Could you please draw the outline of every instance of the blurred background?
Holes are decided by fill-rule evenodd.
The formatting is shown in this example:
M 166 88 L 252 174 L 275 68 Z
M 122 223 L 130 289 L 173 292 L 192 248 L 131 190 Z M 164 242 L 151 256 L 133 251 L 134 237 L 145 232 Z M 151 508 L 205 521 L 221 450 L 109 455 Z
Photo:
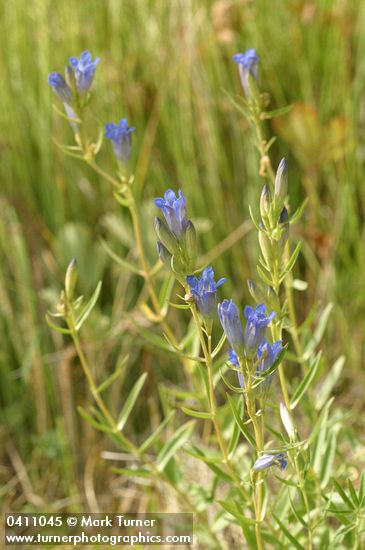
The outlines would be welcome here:
M 145 244 L 150 264 L 156 261 L 153 199 L 169 187 L 185 191 L 189 216 L 198 228 L 201 259 L 211 258 L 218 277 L 228 277 L 223 294 L 242 303 L 251 303 L 245 279 L 256 278 L 257 236 L 248 216 L 248 203 L 256 210 L 263 182 L 258 173 L 258 157 L 248 125 L 226 95 L 242 94 L 237 69 L 231 55 L 253 46 L 260 56 L 260 87 L 270 95 L 270 109 L 291 105 L 291 112 L 270 122 L 267 133 L 278 137 L 271 151 L 275 169 L 282 155 L 288 157 L 290 200 L 293 211 L 308 197 L 306 212 L 294 230 L 293 241 L 303 240 L 302 254 L 294 275 L 310 283 L 306 291 L 295 294 L 299 322 L 308 316 L 315 327 L 317 310 L 332 301 L 334 305 L 323 346 L 329 367 L 343 353 L 347 360 L 335 392 L 337 406 L 349 411 L 348 437 L 340 451 L 348 461 L 354 441 L 361 440 L 364 420 L 365 238 L 364 216 L 365 208 L 364 164 L 365 156 L 365 4 L 360 0 L 290 0 L 273 3 L 267 0 L 78 0 L 30 0 L 1 3 L 0 107 L 0 316 L 1 330 L 0 377 L 0 494 L 5 510 L 112 510 L 141 507 L 149 492 L 110 472 L 110 463 L 116 465 L 113 445 L 78 417 L 75 406 L 92 402 L 70 340 L 50 331 L 45 322 L 45 312 L 56 307 L 66 267 L 72 257 L 79 259 L 79 292 L 88 296 L 101 278 L 104 282 L 100 301 L 84 329 L 83 340 L 97 379 L 107 377 L 126 353 L 130 355 L 126 368 L 108 396 L 111 410 L 119 411 L 131 385 L 144 370 L 150 373 L 138 411 L 128 429 L 136 441 L 158 414 L 160 383 L 179 383 L 181 375 L 173 355 L 157 352 L 136 332 L 125 313 L 135 310 L 142 282 L 122 269 L 106 255 L 99 241 L 102 236 L 119 255 L 137 261 L 129 214 L 117 204 L 106 184 L 85 165 L 63 153 L 55 142 L 72 144 L 72 131 L 51 105 L 57 101 L 46 81 L 49 71 L 63 71 L 69 57 L 87 49 L 100 58 L 93 89 L 92 108 L 96 136 L 98 125 L 126 117 L 135 128 L 134 143 L 135 188 L 142 213 Z M 107 171 L 116 171 L 110 143 L 104 143 L 97 160 Z M 171 311 L 181 337 L 184 329 L 185 312 Z

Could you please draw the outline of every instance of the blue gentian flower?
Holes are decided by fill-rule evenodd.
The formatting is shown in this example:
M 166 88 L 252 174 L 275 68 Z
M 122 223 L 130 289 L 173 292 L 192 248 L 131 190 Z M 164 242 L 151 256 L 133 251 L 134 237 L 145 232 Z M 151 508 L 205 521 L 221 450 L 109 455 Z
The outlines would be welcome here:
M 84 92 L 89 90 L 92 84 L 97 64 L 98 64 L 101 59 L 97 58 L 92 62 L 92 54 L 88 51 L 84 51 L 80 56 L 80 60 L 76 57 L 71 57 L 69 60 L 69 64 L 74 73 L 75 80 L 77 89 L 80 92 Z
M 174 234 L 177 239 L 181 239 L 188 225 L 188 221 L 186 217 L 186 200 L 180 189 L 178 192 L 178 198 L 175 193 L 175 192 L 169 189 L 165 193 L 163 198 L 158 197 L 154 201 L 157 207 L 160 208 L 163 213 L 170 231 Z
M 261 304 L 255 309 L 250 306 L 246 306 L 244 310 L 244 315 L 247 321 L 244 337 L 245 348 L 247 355 L 253 355 L 263 340 L 265 335 L 266 328 L 276 314 L 273 310 L 267 317 L 266 312 L 266 308 L 264 304 Z
M 223 328 L 225 332 L 227 338 L 231 345 L 239 354 L 243 352 L 244 336 L 241 322 L 237 306 L 235 304 L 232 300 L 225 300 L 220 304 L 218 306 L 218 312 L 220 321 Z
M 255 49 L 250 48 L 243 53 L 238 53 L 233 56 L 233 60 L 238 64 L 241 81 L 244 91 L 247 97 L 251 96 L 250 95 L 249 77 L 251 76 L 254 80 L 258 81 L 258 64 L 259 58 Z
M 222 278 L 216 283 L 214 280 L 214 272 L 212 267 L 208 267 L 203 270 L 202 275 L 200 280 L 196 277 L 192 275 L 188 276 L 186 280 L 190 287 L 191 292 L 198 309 L 203 316 L 211 316 L 216 307 L 216 294 L 217 288 L 223 284 L 226 280 L 226 278 Z
M 287 465 L 287 455 L 284 451 L 283 453 L 271 454 L 265 454 L 260 456 L 253 465 L 252 470 L 256 471 L 260 471 L 269 468 L 274 465 L 280 466 L 281 471 L 285 469 Z
M 72 92 L 65 79 L 62 74 L 55 72 L 51 72 L 48 77 L 48 83 L 52 88 L 55 93 L 56 93 L 60 100 L 66 104 L 71 104 L 73 100 Z
M 260 345 L 254 358 L 254 362 L 259 361 L 255 373 L 255 377 L 258 376 L 272 366 L 278 355 L 283 350 L 282 342 L 278 341 L 271 345 L 265 338 Z M 239 368 L 240 366 L 238 357 L 235 351 L 231 348 L 228 355 L 228 361 Z M 272 377 L 270 375 L 263 383 L 258 386 L 258 392 L 262 391 L 263 387 L 267 389 L 271 382 Z M 245 386 L 244 378 L 241 372 L 237 371 L 239 383 L 243 390 Z
M 233 349 L 230 349 L 229 352 L 228 357 L 228 361 L 234 365 L 236 367 L 240 370 L 240 366 L 238 357 L 236 353 Z M 244 389 L 245 385 L 244 378 L 242 372 L 239 370 L 237 372 L 239 383 L 242 389 Z
M 257 359 L 262 359 L 258 365 L 256 370 L 256 374 L 262 373 L 267 370 L 271 366 L 272 366 L 278 355 L 283 349 L 282 342 L 278 341 L 271 345 L 265 338 L 259 346 L 256 355 Z
M 128 161 L 131 155 L 132 149 L 132 138 L 131 133 L 135 131 L 135 127 L 130 127 L 126 118 L 120 120 L 119 124 L 107 123 L 105 126 L 105 137 L 111 140 L 113 147 L 115 155 L 117 159 L 123 162 Z

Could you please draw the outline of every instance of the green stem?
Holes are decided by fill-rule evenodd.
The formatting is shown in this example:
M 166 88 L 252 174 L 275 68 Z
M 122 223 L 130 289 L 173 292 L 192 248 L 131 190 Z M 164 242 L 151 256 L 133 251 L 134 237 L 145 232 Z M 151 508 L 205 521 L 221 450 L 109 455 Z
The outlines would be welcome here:
M 261 427 L 257 420 L 257 414 L 255 402 L 255 399 L 252 388 L 253 379 L 253 375 L 246 362 L 246 369 L 245 369 L 247 381 L 246 392 L 246 408 L 254 429 L 255 439 L 257 447 L 258 455 L 264 450 L 264 436 L 261 421 Z M 262 539 L 261 526 L 262 507 L 263 501 L 263 476 L 262 472 L 258 472 L 257 477 L 255 474 L 252 478 L 253 487 L 255 498 L 255 512 L 256 518 L 255 529 L 256 539 L 258 550 L 262 550 L 264 548 Z M 264 413 L 261 409 L 261 415 Z
M 247 500 L 248 495 L 242 486 L 241 481 L 235 470 L 229 457 L 226 445 L 217 416 L 217 407 L 214 389 L 213 372 L 213 364 L 211 354 L 211 334 L 208 335 L 208 346 L 207 346 L 198 313 L 196 309 L 195 304 L 191 304 L 191 311 L 198 333 L 206 364 L 208 373 L 210 411 L 214 428 L 223 458 L 223 460 L 226 465 L 231 476 L 235 482 L 240 493 L 244 500 Z
M 87 360 L 81 345 L 78 333 L 75 327 L 74 314 L 71 306 L 68 303 L 68 313 L 66 317 L 67 324 L 72 332 L 71 334 L 75 347 L 78 356 L 89 386 L 92 395 L 108 423 L 120 440 L 140 462 L 146 465 L 152 470 L 155 477 L 168 484 L 174 490 L 193 512 L 202 522 L 213 538 L 218 548 L 222 548 L 215 533 L 211 531 L 208 521 L 204 514 L 196 508 L 188 495 L 182 491 L 179 487 L 174 485 L 170 479 L 157 469 L 153 462 L 147 459 L 143 453 L 125 436 L 118 429 L 117 424 L 102 398 L 97 391 L 97 387 Z
M 162 313 L 158 298 L 155 291 L 151 278 L 150 272 L 145 255 L 144 251 L 141 228 L 140 220 L 133 193 L 129 187 L 128 187 L 124 197 L 131 203 L 128 207 L 131 215 L 133 228 L 140 262 L 142 270 L 142 276 L 144 277 L 155 315 L 159 318 L 159 321 L 166 335 L 177 348 L 179 344 L 174 334 Z M 115 189 L 119 190 L 121 187 L 121 183 L 101 168 L 94 160 L 88 161 L 88 163 L 91 168 L 110 183 Z

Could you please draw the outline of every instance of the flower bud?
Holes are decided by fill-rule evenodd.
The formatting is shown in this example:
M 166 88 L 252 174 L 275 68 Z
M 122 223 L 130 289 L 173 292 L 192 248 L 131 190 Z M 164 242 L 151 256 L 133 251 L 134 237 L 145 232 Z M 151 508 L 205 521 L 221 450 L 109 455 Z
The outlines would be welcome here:
M 277 170 L 275 178 L 275 187 L 274 185 L 275 193 L 275 200 L 276 208 L 279 212 L 284 205 L 284 201 L 287 195 L 288 185 L 288 176 L 287 163 L 285 158 L 283 158 L 280 163 Z
M 65 279 L 65 293 L 68 300 L 71 301 L 73 300 L 74 292 L 77 281 L 78 275 L 77 262 L 74 257 L 69 264 L 66 272 Z
M 281 212 L 279 219 L 279 225 L 281 233 L 280 232 L 279 247 L 282 252 L 283 251 L 289 236 L 289 217 L 288 212 L 285 206 L 284 207 Z
M 177 252 L 179 248 L 176 238 L 160 218 L 155 217 L 154 226 L 157 236 L 159 240 L 170 253 L 173 254 Z
M 272 266 L 273 262 L 273 250 L 271 241 L 263 231 L 259 231 L 259 242 L 262 254 L 265 261 L 268 267 Z
M 270 214 L 272 202 L 272 198 L 271 195 L 270 190 L 267 184 L 265 184 L 262 190 L 260 201 L 260 211 L 263 223 L 268 230 L 270 226 Z
M 171 262 L 172 256 L 165 246 L 159 241 L 157 241 L 157 249 L 159 257 L 164 266 L 169 270 L 172 271 Z

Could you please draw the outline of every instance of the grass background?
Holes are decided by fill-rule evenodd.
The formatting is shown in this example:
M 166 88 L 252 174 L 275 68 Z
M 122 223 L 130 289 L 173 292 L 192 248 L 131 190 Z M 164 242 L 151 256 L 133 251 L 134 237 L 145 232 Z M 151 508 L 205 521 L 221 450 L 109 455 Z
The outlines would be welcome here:
M 240 94 L 240 83 L 232 55 L 253 46 L 259 52 L 261 88 L 270 94 L 272 109 L 292 104 L 290 113 L 273 121 L 267 131 L 279 137 L 272 150 L 274 167 L 284 154 L 289 159 L 291 204 L 295 209 L 306 196 L 309 200 L 305 215 L 295 229 L 293 240 L 304 239 L 304 248 L 295 276 L 309 281 L 308 291 L 297 294 L 298 316 L 302 322 L 313 306 L 321 307 L 331 300 L 335 305 L 324 344 L 329 365 L 342 353 L 347 360 L 337 392 L 338 405 L 349 411 L 349 441 L 361 439 L 364 419 L 365 239 L 364 219 L 365 201 L 364 172 L 365 148 L 365 4 L 359 0 L 289 0 L 284 2 L 209 0 L 87 0 L 76 1 L 26 0 L 0 3 L 1 46 L 0 51 L 0 210 L 0 340 L 0 459 L 1 495 L 5 509 L 81 510 L 85 507 L 104 510 L 143 499 L 137 487 L 112 475 L 99 454 L 109 445 L 76 415 L 75 406 L 91 401 L 69 340 L 51 333 L 44 321 L 45 312 L 57 302 L 66 265 L 74 255 L 79 261 L 81 293 L 90 293 L 100 277 L 104 280 L 101 300 L 83 335 L 98 378 L 112 371 L 122 355 L 130 353 L 127 369 L 110 396 L 111 409 L 119 410 L 130 385 L 144 369 L 150 373 L 141 409 L 129 429 L 139 437 L 148 419 L 157 417 L 157 386 L 163 380 L 180 380 L 173 358 L 155 353 L 134 331 L 123 312 L 135 309 L 141 282 L 124 272 L 105 255 L 98 240 L 102 235 L 121 256 L 137 259 L 128 214 L 117 205 L 105 183 L 78 161 L 64 155 L 51 139 L 71 144 L 72 132 L 51 107 L 55 99 L 46 81 L 49 71 L 62 71 L 69 57 L 87 49 L 101 58 L 95 81 L 92 104 L 93 126 L 125 117 L 137 128 L 134 141 L 135 186 L 142 214 L 145 244 L 151 264 L 157 259 L 152 224 L 155 211 L 152 199 L 169 187 L 183 189 L 188 201 L 189 216 L 199 229 L 201 258 L 211 251 L 216 273 L 229 279 L 223 293 L 243 303 L 250 300 L 244 280 L 254 276 L 258 252 L 255 232 L 250 230 L 248 204 L 257 205 L 263 183 L 258 174 L 258 159 L 247 123 L 232 106 L 225 92 Z M 111 147 L 105 142 L 98 160 L 108 170 L 115 170 Z M 229 236 L 232 246 L 216 249 Z M 343 452 L 352 452 L 350 443 Z

